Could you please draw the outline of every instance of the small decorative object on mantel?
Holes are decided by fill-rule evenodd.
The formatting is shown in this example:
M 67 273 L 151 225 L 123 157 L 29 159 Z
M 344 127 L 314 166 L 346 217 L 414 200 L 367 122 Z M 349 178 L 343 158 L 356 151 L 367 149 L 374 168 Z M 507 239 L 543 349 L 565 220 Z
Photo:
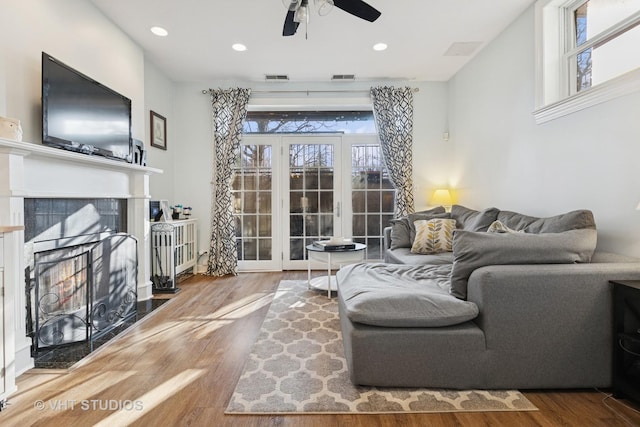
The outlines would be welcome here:
M 176 205 L 172 207 L 172 219 L 174 220 L 178 220 L 180 219 L 180 215 L 182 212 L 182 205 Z
M 170 207 L 168 201 L 169 200 L 160 200 L 160 209 L 161 215 L 164 221 L 167 222 L 172 220 L 172 212 L 170 211 Z M 155 220 L 158 222 L 159 218 Z
M 187 220 L 190 217 L 192 208 L 190 207 L 183 207 L 183 215 Z
M 23 133 L 20 121 L 16 119 L 10 118 L 0 117 L 0 138 L 3 138 L 21 142 L 22 140 Z
M 132 163 L 137 165 L 146 166 L 146 160 L 147 156 L 143 141 L 136 139 L 132 139 L 133 151 L 133 156 Z

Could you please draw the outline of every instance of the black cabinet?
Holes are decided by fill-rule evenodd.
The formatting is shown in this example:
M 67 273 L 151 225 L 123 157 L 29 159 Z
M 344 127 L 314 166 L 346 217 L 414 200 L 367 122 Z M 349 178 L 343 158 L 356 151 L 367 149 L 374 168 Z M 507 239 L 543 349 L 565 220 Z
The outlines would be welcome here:
M 628 398 L 640 404 L 640 281 L 636 280 L 628 281 L 612 281 L 614 288 L 614 302 L 613 313 L 614 317 L 613 352 L 613 392 L 615 397 Z

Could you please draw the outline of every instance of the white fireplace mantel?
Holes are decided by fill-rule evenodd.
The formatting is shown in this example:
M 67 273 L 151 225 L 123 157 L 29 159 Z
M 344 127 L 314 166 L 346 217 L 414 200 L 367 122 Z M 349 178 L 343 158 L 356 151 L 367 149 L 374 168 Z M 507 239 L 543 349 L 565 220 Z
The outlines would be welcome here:
M 116 198 L 127 199 L 127 216 L 128 232 L 138 240 L 138 300 L 145 300 L 152 297 L 152 284 L 150 280 L 149 213 L 149 175 L 164 172 L 159 169 L 151 168 L 26 142 L 18 142 L 0 138 L 0 226 L 20 228 L 24 226 L 24 198 Z M 34 366 L 30 354 L 30 340 L 25 333 L 25 288 L 24 231 L 11 232 L 13 247 L 18 249 L 5 255 L 5 286 L 13 286 L 15 299 L 16 376 Z

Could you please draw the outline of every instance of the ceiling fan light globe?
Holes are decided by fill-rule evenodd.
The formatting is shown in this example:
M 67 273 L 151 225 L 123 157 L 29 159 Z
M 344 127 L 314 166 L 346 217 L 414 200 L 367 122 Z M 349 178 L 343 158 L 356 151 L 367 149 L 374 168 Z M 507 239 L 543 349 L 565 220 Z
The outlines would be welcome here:
M 301 23 L 306 22 L 308 17 L 307 8 L 306 6 L 302 6 L 295 10 L 294 18 L 294 22 Z
M 330 13 L 333 8 L 334 4 L 334 0 L 315 0 L 315 3 L 317 11 L 320 16 L 325 16 Z

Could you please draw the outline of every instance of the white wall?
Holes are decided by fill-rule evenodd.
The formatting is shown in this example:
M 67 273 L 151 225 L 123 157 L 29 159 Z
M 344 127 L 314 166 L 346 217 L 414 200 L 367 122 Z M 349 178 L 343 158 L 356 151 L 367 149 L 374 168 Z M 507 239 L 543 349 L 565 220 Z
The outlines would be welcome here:
M 150 193 L 153 200 L 167 199 L 171 205 L 180 203 L 174 196 L 174 154 L 180 151 L 181 143 L 180 133 L 176 132 L 179 127 L 173 113 L 173 83 L 152 63 L 145 59 L 144 64 L 145 110 L 145 123 L 144 127 L 145 131 L 144 145 L 147 152 L 147 165 L 154 168 L 162 169 L 164 173 L 150 175 Z M 151 138 L 150 133 L 150 110 L 166 118 L 167 122 L 166 151 L 150 145 Z
M 150 190 L 153 199 L 166 199 L 174 203 L 174 164 L 172 155 L 179 147 L 173 116 L 173 83 L 151 63 L 145 60 L 143 50 L 89 2 L 81 0 L 12 0 L 3 2 L 0 17 L 0 105 L 0 116 L 11 117 L 21 120 L 24 142 L 42 143 L 41 106 L 41 53 L 44 51 L 94 79 L 132 99 L 132 136 L 143 141 L 148 152 L 148 166 L 164 170 L 164 174 L 150 176 Z M 150 146 L 149 109 L 167 117 L 167 152 Z
M 640 93 L 631 94 L 541 125 L 536 125 L 531 114 L 534 106 L 534 11 L 531 7 L 450 81 L 450 108 L 451 136 L 455 149 L 454 166 L 451 170 L 452 179 L 457 180 L 461 204 L 476 208 L 492 206 L 538 216 L 549 216 L 575 209 L 585 208 L 593 210 L 599 231 L 599 249 L 640 256 L 640 211 L 634 210 L 640 199 L 640 177 L 637 164 L 640 157 L 640 121 L 638 117 Z
M 443 139 L 444 132 L 449 132 L 449 120 L 447 108 L 448 102 L 448 84 L 440 82 L 411 82 L 409 86 L 421 88 L 419 92 L 414 95 L 414 148 L 413 159 L 414 181 L 414 194 L 416 211 L 429 206 L 429 199 L 436 188 L 455 187 L 458 183 L 451 172 L 453 156 L 455 147 L 451 142 Z
M 132 99 L 134 137 L 142 140 L 145 136 L 144 123 L 144 63 L 142 50 L 107 19 L 89 2 L 78 0 L 11 0 L 3 1 L 0 14 L 0 115 L 20 119 L 24 132 L 23 141 L 41 143 L 41 52 L 45 52 L 118 92 Z
M 179 143 L 180 149 L 174 152 L 175 171 L 174 196 L 176 203 L 192 207 L 192 217 L 198 219 L 198 241 L 199 251 L 208 251 L 210 235 L 211 183 L 212 179 L 213 151 L 211 125 L 211 110 L 210 97 L 200 92 L 208 86 L 201 84 L 177 84 L 175 88 L 174 105 L 174 114 L 176 125 L 176 131 L 179 135 Z
M 210 84 L 176 84 L 174 96 L 174 120 L 180 148 L 172 153 L 175 163 L 175 177 L 174 198 L 176 202 L 193 207 L 193 217 L 199 219 L 199 247 L 202 252 L 208 250 L 210 235 L 211 184 L 213 161 L 210 96 L 201 93 L 203 89 L 220 87 L 227 88 L 237 86 L 272 90 L 274 86 L 252 84 L 237 82 L 218 82 Z M 414 96 L 414 169 L 416 193 L 416 207 L 426 207 L 428 194 L 432 188 L 449 184 L 450 159 L 453 147 L 448 143 L 442 141 L 442 134 L 447 128 L 447 84 L 435 82 L 394 82 L 394 86 L 406 85 L 420 89 Z M 324 84 L 306 84 L 303 89 L 316 90 L 335 90 L 337 87 Z M 300 89 L 300 86 L 278 83 L 275 89 L 282 90 Z M 350 88 L 358 90 L 367 89 L 374 84 L 368 83 L 360 83 Z M 380 84 L 390 85 L 393 83 L 385 82 Z

